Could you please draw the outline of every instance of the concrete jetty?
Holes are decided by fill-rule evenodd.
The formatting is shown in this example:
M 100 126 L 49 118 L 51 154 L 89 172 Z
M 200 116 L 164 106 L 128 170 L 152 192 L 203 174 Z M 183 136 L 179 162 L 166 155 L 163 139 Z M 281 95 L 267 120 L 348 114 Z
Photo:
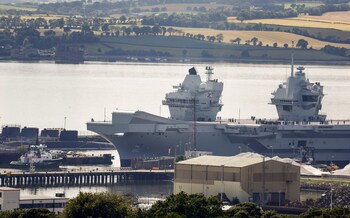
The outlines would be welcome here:
M 15 187 L 42 186 L 52 186 L 75 185 L 95 185 L 116 184 L 121 182 L 134 181 L 150 181 L 169 180 L 173 178 L 174 170 L 138 170 L 124 169 L 114 168 L 116 169 L 104 170 L 100 170 L 96 169 L 87 171 L 85 170 L 81 171 L 77 170 L 67 171 L 43 172 L 8 172 L 4 174 L 0 174 L 0 186 Z

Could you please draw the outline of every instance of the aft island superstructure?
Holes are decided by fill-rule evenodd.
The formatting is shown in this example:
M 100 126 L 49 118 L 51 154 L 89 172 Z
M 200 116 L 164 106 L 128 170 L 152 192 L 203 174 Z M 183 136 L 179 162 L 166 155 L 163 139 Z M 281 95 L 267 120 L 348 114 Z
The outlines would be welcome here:
M 295 73 L 292 65 L 291 74 L 285 83 L 279 85 L 276 91 L 272 93 L 271 104 L 275 105 L 278 113 L 278 120 L 272 121 L 251 119 L 249 123 L 238 123 L 233 120 L 225 121 L 216 118 L 222 107 L 221 96 L 224 84 L 213 78 L 213 67 L 206 67 L 207 80 L 203 82 L 195 68 L 191 68 L 182 83 L 174 87 L 175 91 L 166 94 L 163 104 L 169 106 L 170 118 L 166 118 L 141 111 L 115 111 L 112 115 L 112 122 L 87 122 L 87 129 L 95 132 L 101 135 L 116 146 L 121 159 L 130 159 L 136 157 L 153 157 L 180 154 L 187 150 L 209 151 L 216 155 L 231 156 L 244 151 L 253 151 L 269 156 L 296 157 L 303 161 L 332 162 L 350 162 L 350 125 L 343 123 L 335 124 L 325 120 L 326 116 L 319 113 L 322 107 L 323 87 L 319 82 L 313 83 L 308 80 L 303 72 L 304 68 L 300 67 Z

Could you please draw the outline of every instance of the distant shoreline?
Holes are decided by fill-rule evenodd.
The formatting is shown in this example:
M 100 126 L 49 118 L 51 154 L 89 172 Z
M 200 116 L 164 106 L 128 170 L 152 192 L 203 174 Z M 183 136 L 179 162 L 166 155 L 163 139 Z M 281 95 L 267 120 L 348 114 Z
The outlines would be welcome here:
M 183 63 L 187 64 L 196 63 L 232 63 L 255 64 L 290 64 L 291 62 L 290 60 L 266 59 L 258 59 L 238 58 L 234 59 L 230 58 L 225 59 L 221 58 L 192 58 L 182 59 L 178 57 L 169 57 L 163 58 L 159 61 L 147 61 L 145 57 L 133 57 L 132 59 L 125 57 L 98 56 L 86 56 L 83 61 L 90 62 L 99 62 L 116 63 L 120 62 L 139 63 Z M 308 61 L 300 60 L 295 60 L 295 65 L 313 65 L 336 66 L 350 66 L 350 60 L 332 60 L 328 61 L 322 60 L 306 60 Z M 33 63 L 43 61 L 51 62 L 55 62 L 55 60 L 46 58 L 41 58 L 19 59 L 7 57 L 0 57 L 0 61 L 3 62 L 11 61 L 12 62 Z M 69 62 L 65 64 L 70 64 Z

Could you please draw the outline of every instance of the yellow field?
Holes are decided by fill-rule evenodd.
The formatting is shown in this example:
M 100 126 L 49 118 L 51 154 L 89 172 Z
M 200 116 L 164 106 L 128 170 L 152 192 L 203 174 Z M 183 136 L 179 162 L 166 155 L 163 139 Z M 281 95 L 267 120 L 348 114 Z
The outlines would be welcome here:
M 22 7 L 7 5 L 0 5 L 0 10 L 12 10 L 10 9 L 21 10 L 34 11 L 37 9 L 35 8 L 26 7 Z
M 283 44 L 287 43 L 290 47 L 293 40 L 296 44 L 299 39 L 305 39 L 309 44 L 311 46 L 315 49 L 320 49 L 326 45 L 330 45 L 340 47 L 344 47 L 350 49 L 350 44 L 333 43 L 325 42 L 311 38 L 285 32 L 263 31 L 247 31 L 221 30 L 194 28 L 181 28 L 185 33 L 198 34 L 202 34 L 206 36 L 208 35 L 215 36 L 221 32 L 224 36 L 224 42 L 229 43 L 231 42 L 229 41 L 238 37 L 242 39 L 240 44 L 244 44 L 246 40 L 249 40 L 256 36 L 262 42 L 264 46 L 268 43 L 271 47 L 276 41 L 278 43 L 278 47 L 283 47 Z
M 328 12 L 324 14 L 321 16 L 309 16 L 311 17 L 323 20 L 339 22 L 350 22 L 350 11 L 340 11 L 336 12 Z
M 243 21 L 243 23 L 255 23 L 270 24 L 274 25 L 293 26 L 305 27 L 324 28 L 331 28 L 340 30 L 345 31 L 350 31 L 350 22 L 329 20 L 326 19 L 318 16 L 301 16 L 296 18 L 280 19 L 260 19 Z M 235 17 L 232 17 L 228 18 L 229 23 L 230 22 L 240 23 Z
M 51 30 L 55 31 L 55 35 L 58 36 L 62 36 L 64 33 L 63 29 L 57 28 L 49 29 L 39 28 L 41 29 L 37 29 L 40 33 L 41 36 L 44 36 L 44 32 L 45 32 L 49 30 Z
M 30 19 L 43 18 L 47 20 L 58 19 L 68 17 L 64 15 L 48 15 L 36 14 L 32 14 L 34 15 L 26 16 L 21 16 L 22 19 Z

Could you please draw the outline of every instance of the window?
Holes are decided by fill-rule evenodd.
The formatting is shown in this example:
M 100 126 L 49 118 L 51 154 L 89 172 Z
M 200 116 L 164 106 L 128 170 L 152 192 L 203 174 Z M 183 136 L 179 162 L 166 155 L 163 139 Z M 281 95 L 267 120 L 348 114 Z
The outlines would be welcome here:
M 2 198 L 2 192 L 0 192 L 0 198 Z
M 318 98 L 318 96 L 316 95 L 303 95 L 302 98 L 304 102 L 317 102 Z
M 286 111 L 292 111 L 292 106 L 290 105 L 283 105 L 283 110 Z

